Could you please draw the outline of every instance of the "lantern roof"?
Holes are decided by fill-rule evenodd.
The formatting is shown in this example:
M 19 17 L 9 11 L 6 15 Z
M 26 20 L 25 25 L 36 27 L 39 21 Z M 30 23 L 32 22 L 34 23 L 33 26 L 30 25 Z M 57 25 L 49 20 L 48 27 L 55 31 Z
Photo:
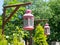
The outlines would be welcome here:
M 48 22 L 47 24 L 46 22 L 45 26 L 49 26 Z
M 27 8 L 26 13 L 31 13 L 32 12 L 29 8 L 28 10 Z
M 34 16 L 30 13 L 33 12 L 29 9 L 27 9 L 26 12 L 23 17 L 33 16 L 32 17 Z
M 45 28 L 50 28 L 49 24 L 47 22 L 44 27 Z

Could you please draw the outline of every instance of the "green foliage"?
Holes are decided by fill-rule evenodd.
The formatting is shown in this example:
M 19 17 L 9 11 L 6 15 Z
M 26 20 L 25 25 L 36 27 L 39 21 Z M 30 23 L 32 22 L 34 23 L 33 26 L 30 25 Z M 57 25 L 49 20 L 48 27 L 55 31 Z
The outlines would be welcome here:
M 53 15 L 52 18 L 49 19 L 49 21 L 51 29 L 51 35 L 49 37 L 49 41 L 60 41 L 60 20 L 59 22 L 60 18 L 60 0 L 51 0 L 48 5 L 52 10 Z
M 47 3 L 43 1 L 44 0 L 37 0 L 39 1 L 36 0 L 34 1 L 33 2 L 31 7 L 31 11 L 32 10 L 35 17 L 35 18 L 46 19 L 51 18 L 53 13 L 51 13 L 51 11 L 50 6 L 49 8 L 47 4 L 49 3 L 47 1 Z
M 22 39 L 19 40 L 16 34 L 14 34 L 13 43 L 13 45 L 24 45 L 24 43 L 20 40 Z
M 2 16 L 0 16 L 0 30 L 2 27 Z
M 23 42 L 18 42 L 18 45 L 24 45 Z
M 7 39 L 6 41 L 5 39 L 0 41 L 0 45 L 8 45 Z
M 13 42 L 14 45 L 18 45 L 17 35 L 14 35 Z
M 8 43 L 6 39 L 4 39 L 0 42 L 2 42 L 2 45 L 8 45 Z
M 47 39 L 45 35 L 44 36 L 44 31 L 43 27 L 39 24 L 36 28 L 35 32 L 36 30 L 34 37 L 34 39 L 35 45 L 48 45 L 48 44 L 46 40 Z
M 46 19 L 46 18 L 49 19 L 49 22 L 51 27 L 51 35 L 49 39 L 49 41 L 51 39 L 51 40 L 57 40 L 60 41 L 60 33 L 59 30 L 60 30 L 60 21 L 59 20 L 60 20 L 60 0 L 50 0 L 49 2 L 45 2 L 43 0 L 19 0 L 17 1 L 17 0 L 4 0 L 4 5 L 21 4 L 21 3 L 25 3 L 25 2 L 32 2 L 32 5 L 27 7 L 32 10 L 33 15 L 35 16 L 36 19 L 40 18 L 39 19 Z M 14 15 L 9 22 L 7 22 L 7 24 L 5 26 L 4 34 L 7 36 L 8 35 L 9 36 L 9 39 L 6 39 L 9 40 L 8 42 L 10 43 L 10 41 L 15 43 L 14 41 L 11 40 L 15 40 L 16 41 L 16 43 L 18 42 L 19 43 L 19 45 L 22 45 L 22 44 L 20 44 L 20 42 L 17 40 L 17 37 L 15 37 L 13 36 L 14 33 L 19 34 L 20 37 L 23 37 L 24 39 L 28 39 L 29 38 L 29 32 L 28 31 L 23 31 L 22 27 L 23 27 L 23 23 L 22 24 L 23 20 L 22 19 L 23 14 L 25 13 L 26 7 L 20 7 L 19 10 Z M 44 29 L 40 25 L 39 28 L 38 27 L 36 28 L 37 31 L 36 32 L 34 39 L 36 42 L 37 45 L 39 45 L 39 42 L 44 41 L 41 43 L 42 44 L 43 42 L 45 43 L 46 42 L 46 37 L 44 36 L 44 31 L 43 31 Z M 9 8 L 6 10 L 6 18 L 9 16 L 10 12 L 12 12 L 15 8 Z M 2 16 L 0 16 L 0 34 L 1 34 L 2 30 L 1 30 L 1 27 L 2 27 Z M 59 35 L 57 36 L 57 35 Z M 43 38 L 43 37 L 45 37 Z M 16 40 L 15 39 L 16 38 Z M 18 38 L 18 39 L 20 39 Z M 37 38 L 39 38 L 37 39 Z M 38 40 L 38 39 L 40 39 Z M 33 34 L 34 35 L 34 34 Z M 17 35 L 16 35 L 17 36 Z M 0 37 L 1 38 L 1 37 Z M 13 37 L 14 37 L 14 38 Z M 35 38 L 36 38 L 36 39 Z M 42 39 L 43 39 L 43 40 Z M 2 42 L 2 41 L 1 41 Z
M 7 42 L 6 38 L 4 38 L 5 36 L 0 34 L 0 45 L 8 45 L 8 40 Z
M 9 5 L 14 4 L 18 4 L 23 3 L 21 2 L 18 0 L 19 1 L 15 0 L 4 0 L 4 5 Z
M 19 28 L 22 28 L 23 24 L 22 26 L 22 20 L 23 22 L 22 17 L 24 13 L 25 7 L 22 7 L 22 5 L 19 9 L 12 17 L 9 21 L 9 22 L 6 23 L 5 28 L 4 34 L 7 36 L 9 36 L 9 38 L 7 39 L 10 44 L 13 39 L 14 41 L 13 36 L 14 32 L 15 33 L 19 35 L 20 37 L 24 36 L 22 35 L 24 31 L 21 31 L 23 30 Z M 18 0 L 4 0 L 4 5 L 11 5 L 16 4 L 20 4 L 23 3 L 19 1 L 21 0 L 16 1 Z M 14 7 L 12 8 L 8 8 L 6 11 L 6 19 L 8 17 L 11 12 L 16 8 Z M 18 26 L 19 29 L 17 29 Z M 18 39 L 19 39 L 19 38 L 18 37 Z M 16 40 L 17 40 L 17 39 L 16 38 Z

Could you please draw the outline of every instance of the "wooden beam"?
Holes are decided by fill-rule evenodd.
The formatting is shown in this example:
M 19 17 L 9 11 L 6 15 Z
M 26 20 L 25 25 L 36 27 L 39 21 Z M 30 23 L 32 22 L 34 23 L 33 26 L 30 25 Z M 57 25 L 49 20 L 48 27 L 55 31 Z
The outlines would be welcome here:
M 4 34 L 4 28 L 5 18 L 6 12 L 6 8 L 3 8 L 2 20 L 2 34 Z
M 31 2 L 26 2 L 28 3 L 20 4 L 12 5 L 4 6 L 4 8 L 7 8 L 19 6 L 25 6 L 31 4 Z
M 17 13 L 16 12 L 19 8 L 21 6 L 17 6 L 19 7 L 16 7 L 14 11 L 11 13 L 10 14 L 10 15 L 5 21 L 4 25 L 10 20 L 8 19 L 12 19 L 10 18 L 15 14 L 13 13 Z
M 36 19 L 34 20 L 35 24 L 34 22 L 35 26 L 35 27 L 41 22 L 45 22 L 43 21 L 48 22 L 48 19 Z M 37 23 L 37 24 L 36 25 L 36 23 Z

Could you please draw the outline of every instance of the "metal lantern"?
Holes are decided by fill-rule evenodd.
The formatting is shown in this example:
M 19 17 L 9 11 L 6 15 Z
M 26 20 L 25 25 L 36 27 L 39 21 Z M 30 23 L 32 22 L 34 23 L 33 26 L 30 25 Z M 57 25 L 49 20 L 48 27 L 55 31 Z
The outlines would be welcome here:
M 33 30 L 34 28 L 34 17 L 31 13 L 31 10 L 27 9 L 29 10 L 26 10 L 26 12 L 23 17 L 24 23 L 24 28 L 23 26 L 24 30 Z
M 50 35 L 50 27 L 48 23 L 46 23 L 44 27 L 45 30 L 44 31 L 45 35 Z

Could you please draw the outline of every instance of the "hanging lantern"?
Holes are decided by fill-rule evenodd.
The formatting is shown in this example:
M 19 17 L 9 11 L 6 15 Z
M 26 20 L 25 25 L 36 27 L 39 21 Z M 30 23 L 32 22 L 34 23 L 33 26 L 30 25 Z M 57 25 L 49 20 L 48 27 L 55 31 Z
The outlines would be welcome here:
M 24 23 L 24 28 L 23 26 L 24 30 L 33 30 L 34 28 L 34 17 L 31 13 L 31 10 L 27 9 L 29 10 L 26 10 L 26 15 L 25 13 L 23 17 Z
M 50 35 L 50 27 L 48 23 L 46 23 L 44 27 L 45 30 L 44 31 L 45 35 Z

